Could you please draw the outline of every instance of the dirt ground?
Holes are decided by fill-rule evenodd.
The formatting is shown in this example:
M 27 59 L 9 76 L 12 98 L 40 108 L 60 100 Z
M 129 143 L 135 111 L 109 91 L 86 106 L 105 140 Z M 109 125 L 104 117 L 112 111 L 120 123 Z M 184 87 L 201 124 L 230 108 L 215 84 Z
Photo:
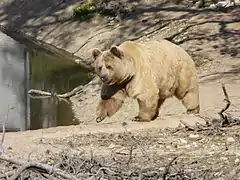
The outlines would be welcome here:
M 6 133 L 3 145 L 4 149 L 2 156 L 6 155 L 13 158 L 41 162 L 58 168 L 80 179 L 224 179 L 240 179 L 240 138 L 239 134 L 240 128 L 239 124 L 240 118 L 240 56 L 239 52 L 240 46 L 240 12 L 239 6 L 226 12 L 212 11 L 161 4 L 150 3 L 143 8 L 138 4 L 140 16 L 135 14 L 134 18 L 126 18 L 119 22 L 115 21 L 99 23 L 97 19 L 82 23 L 80 27 L 89 27 L 97 24 L 90 33 L 86 30 L 82 31 L 81 39 L 73 40 L 77 32 L 73 33 L 71 41 L 63 47 L 64 42 L 54 42 L 46 35 L 46 41 L 61 46 L 72 52 L 69 44 L 73 43 L 72 48 L 78 49 L 79 58 L 88 59 L 89 55 L 88 49 L 98 46 L 106 48 L 113 43 L 121 42 L 126 39 L 133 39 L 137 41 L 147 41 L 153 39 L 167 38 L 185 48 L 192 56 L 198 66 L 198 74 L 200 86 L 201 116 L 187 115 L 181 103 L 174 99 L 169 99 L 163 106 L 157 119 L 151 122 L 145 123 L 132 122 L 131 118 L 137 114 L 138 108 L 136 101 L 128 99 L 122 108 L 111 118 L 107 119 L 100 123 L 96 123 L 94 114 L 99 94 L 99 86 L 94 80 L 85 86 L 82 93 L 70 99 L 80 124 L 76 126 L 59 127 L 23 132 L 12 132 Z M 231 102 L 230 108 L 226 112 L 231 123 L 226 128 L 221 124 L 222 120 L 218 113 L 225 105 L 221 83 L 224 83 Z M 0 160 L 0 179 L 6 179 L 6 174 L 14 175 L 16 167 L 20 166 L 5 160 Z M 33 171 L 26 171 L 21 174 L 26 178 L 30 176 L 36 179 L 64 178 L 56 174 L 49 177 L 44 172 L 40 173 Z M 79 27 L 71 28 L 76 22 L 68 25 L 60 21 L 58 28 L 65 26 L 64 33 L 68 31 L 80 31 Z M 25 33 L 35 32 L 39 38 L 51 28 L 56 27 L 56 23 L 42 28 L 41 32 L 29 31 Z M 51 31 L 53 39 L 57 40 L 55 37 L 58 33 Z M 213 125 L 205 125 L 207 120 Z M 104 29 L 102 24 L 110 26 Z M 97 27 L 100 31 L 94 31 Z M 87 34 L 85 38 L 83 34 Z M 67 179 L 75 179 L 71 177 Z

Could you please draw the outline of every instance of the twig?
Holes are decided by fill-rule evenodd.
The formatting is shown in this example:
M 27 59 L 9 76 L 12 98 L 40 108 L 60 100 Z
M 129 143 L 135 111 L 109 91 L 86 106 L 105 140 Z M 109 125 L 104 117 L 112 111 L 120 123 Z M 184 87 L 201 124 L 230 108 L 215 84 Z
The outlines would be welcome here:
M 133 158 L 133 150 L 136 148 L 135 145 L 136 147 L 135 143 L 131 145 L 129 153 L 129 158 L 127 162 L 128 169 L 130 166 L 130 164 Z
M 141 150 L 143 155 L 148 158 L 149 161 L 150 159 L 150 158 L 147 154 L 144 148 L 140 142 L 141 141 L 138 141 L 134 136 L 130 136 L 129 138 L 129 132 L 127 130 L 126 125 L 127 125 L 126 123 L 122 123 L 122 126 L 125 132 L 123 133 L 127 135 L 125 136 L 128 137 L 133 143 L 130 150 L 130 154 L 129 161 L 128 163 L 130 163 L 132 156 L 131 158 L 132 154 L 132 153 L 134 149 L 134 147 L 135 149 L 137 144 L 139 146 Z M 129 167 L 129 164 L 128 165 Z
M 229 125 L 230 122 L 229 121 L 227 116 L 223 114 L 230 106 L 231 104 L 231 100 L 230 102 L 229 97 L 228 95 L 224 84 L 222 84 L 222 88 L 225 98 L 224 100 L 226 103 L 225 107 L 218 113 L 220 116 L 221 120 L 223 120 L 222 125 L 226 125 L 225 124 Z
M 52 93 L 45 91 L 35 89 L 31 89 L 28 91 L 28 95 L 29 93 L 30 98 L 33 98 L 37 99 L 50 97 L 65 98 L 69 98 L 73 96 L 82 92 L 83 86 L 81 85 L 75 88 L 71 91 L 63 94 Z
M 177 156 L 173 158 L 168 164 L 165 168 L 165 170 L 163 174 L 163 180 L 166 180 L 167 175 L 169 174 L 169 170 L 171 166 L 174 162 L 179 156 Z
M 0 160 L 6 161 L 17 165 L 22 166 L 22 167 L 18 169 L 18 170 L 10 179 L 10 180 L 14 180 L 18 178 L 24 170 L 29 169 L 34 169 L 42 173 L 42 172 L 45 173 L 50 174 L 55 173 L 55 174 L 60 176 L 66 179 L 74 180 L 78 180 L 78 178 L 74 176 L 67 173 L 68 172 L 62 171 L 63 170 L 57 168 L 53 169 L 53 166 L 48 165 L 46 164 L 38 163 L 34 163 L 21 160 L 17 160 L 9 158 L 8 156 L 2 155 L 1 157 L 0 155 Z
M 109 169 L 110 168 L 104 167 L 102 167 L 100 168 L 99 169 L 95 175 L 93 176 L 97 177 L 101 171 L 107 172 L 105 171 L 107 171 L 112 174 L 115 175 L 119 174 L 115 172 L 114 171 Z

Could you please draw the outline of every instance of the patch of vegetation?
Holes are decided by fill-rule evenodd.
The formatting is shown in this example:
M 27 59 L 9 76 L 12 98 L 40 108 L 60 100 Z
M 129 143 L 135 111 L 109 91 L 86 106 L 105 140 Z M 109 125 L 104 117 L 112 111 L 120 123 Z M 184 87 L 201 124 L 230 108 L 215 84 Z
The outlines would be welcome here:
M 97 5 L 96 3 L 90 2 L 88 1 L 78 6 L 73 9 L 73 14 L 74 18 L 80 21 L 85 21 L 97 16 L 116 16 L 117 13 L 112 9 L 109 9 L 105 7 Z

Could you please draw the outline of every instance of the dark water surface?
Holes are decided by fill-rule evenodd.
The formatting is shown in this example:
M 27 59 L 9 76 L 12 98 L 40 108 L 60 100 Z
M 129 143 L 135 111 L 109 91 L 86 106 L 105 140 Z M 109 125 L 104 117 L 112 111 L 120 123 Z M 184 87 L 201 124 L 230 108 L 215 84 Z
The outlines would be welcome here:
M 55 92 L 59 94 L 65 93 L 71 90 L 80 85 L 86 84 L 90 80 L 90 76 L 87 70 L 72 62 L 68 60 L 60 59 L 56 57 L 48 55 L 42 52 L 30 52 L 29 55 L 29 66 L 30 82 L 29 87 L 32 89 L 37 89 L 44 90 L 50 92 Z M 51 127 L 57 126 L 78 124 L 78 122 L 75 118 L 70 103 L 62 100 L 61 101 L 55 98 L 41 99 L 34 99 L 30 98 L 30 117 L 31 121 L 29 129 L 35 129 Z
M 30 89 L 37 89 L 51 92 L 55 92 L 59 94 L 67 92 L 80 85 L 83 85 L 90 81 L 91 76 L 87 69 L 85 69 L 71 61 L 48 54 L 42 51 L 31 49 L 0 32 L 0 99 L 0 124 L 5 122 L 7 131 L 18 131 L 31 130 L 59 126 L 64 126 L 78 124 L 78 120 L 74 116 L 70 102 L 60 101 L 54 98 L 40 99 L 35 99 L 29 98 L 27 91 Z

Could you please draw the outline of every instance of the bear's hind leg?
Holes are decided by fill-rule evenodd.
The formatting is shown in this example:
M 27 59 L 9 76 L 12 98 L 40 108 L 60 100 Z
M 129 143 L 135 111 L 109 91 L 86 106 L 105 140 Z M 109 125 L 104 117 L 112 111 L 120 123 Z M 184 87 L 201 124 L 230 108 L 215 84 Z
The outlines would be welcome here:
M 187 92 L 186 93 L 182 99 L 181 97 L 181 100 L 183 104 L 187 110 L 187 113 L 190 114 L 198 114 L 200 111 L 199 97 L 199 93 L 198 89 L 193 89 L 195 90 L 191 90 Z

